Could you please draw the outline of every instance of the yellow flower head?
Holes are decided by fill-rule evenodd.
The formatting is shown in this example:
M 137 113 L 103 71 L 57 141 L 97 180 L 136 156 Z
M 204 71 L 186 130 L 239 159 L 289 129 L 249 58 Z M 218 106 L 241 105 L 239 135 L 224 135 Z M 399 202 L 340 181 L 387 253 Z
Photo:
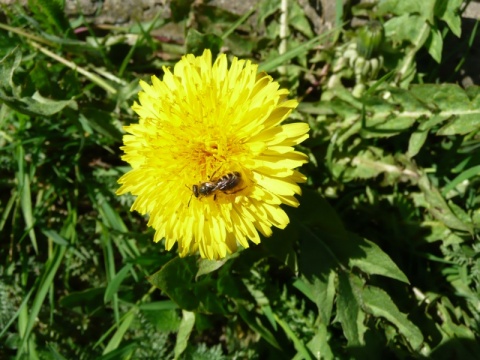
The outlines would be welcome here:
M 288 92 L 264 72 L 257 73 L 257 65 L 234 58 L 229 69 L 226 55 L 220 55 L 212 65 L 212 53 L 206 49 L 202 56 L 186 55 L 174 67 L 173 72 L 165 67 L 163 81 L 152 75 L 152 85 L 140 81 L 143 92 L 139 93 L 139 104 L 135 103 L 132 108 L 140 117 L 139 123 L 125 127 L 123 157 L 133 168 L 119 179 L 121 186 L 117 194 L 131 193 L 137 197 L 131 209 L 150 216 L 148 225 L 156 230 L 154 241 L 166 240 L 166 247 L 169 251 L 177 241 L 181 257 L 199 251 L 203 258 L 218 259 L 236 251 L 238 243 L 247 248 L 250 240 L 258 245 L 260 241 L 259 232 L 268 237 L 272 234 L 271 225 L 283 229 L 289 222 L 289 218 L 279 205 L 299 206 L 295 195 L 301 192 L 297 183 L 305 181 L 305 177 L 295 169 L 307 161 L 307 157 L 292 147 L 308 137 L 309 126 L 304 123 L 281 124 L 298 104 L 296 100 L 286 100 Z

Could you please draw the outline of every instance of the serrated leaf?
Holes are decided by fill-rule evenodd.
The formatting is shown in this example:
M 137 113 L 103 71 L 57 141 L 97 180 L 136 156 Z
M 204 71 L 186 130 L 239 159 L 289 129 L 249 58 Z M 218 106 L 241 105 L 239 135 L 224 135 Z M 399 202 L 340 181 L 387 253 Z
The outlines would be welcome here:
M 426 1 L 406 0 L 401 1 L 395 0 L 383 0 L 378 3 L 378 7 L 377 11 L 379 15 L 382 14 L 387 14 L 389 13 L 397 15 L 412 14 L 418 14 L 431 23 L 433 23 L 433 18 L 436 0 L 424 0 Z
M 5 56 L 0 62 L 0 100 L 13 109 L 22 113 L 32 116 L 40 115 L 49 116 L 59 112 L 68 106 L 77 109 L 77 103 L 73 100 L 54 100 L 43 97 L 40 93 L 36 92 L 30 97 L 22 96 L 20 87 L 15 85 L 13 79 L 14 73 L 20 65 L 21 59 L 21 54 L 19 50 L 14 49 Z
M 327 328 L 326 324 L 320 323 L 315 329 L 315 334 L 312 338 L 307 344 L 307 348 L 314 354 L 316 359 L 330 360 L 335 358 L 329 343 L 330 333 Z M 298 360 L 303 359 L 300 357 L 296 357 L 292 360 Z
M 389 116 L 383 120 L 372 126 L 367 120 L 366 130 L 361 133 L 367 137 L 392 136 L 407 130 L 417 121 L 417 117 L 407 116 L 402 116 L 402 114 L 398 114 Z M 372 119 L 379 120 L 374 113 Z
M 467 224 L 463 222 L 454 214 L 441 194 L 436 187 L 431 184 L 426 175 L 422 175 L 422 176 L 418 182 L 418 184 L 425 196 L 425 199 L 428 204 L 428 208 L 434 217 L 443 223 L 450 228 L 465 231 L 470 233 L 474 232 L 473 231 L 471 224 Z
M 462 0 L 450 0 L 446 1 L 436 1 L 435 12 L 436 16 L 445 21 L 451 30 L 457 37 L 461 37 L 461 13 L 460 8 L 464 1 Z
M 68 19 L 66 18 L 64 9 L 65 5 L 64 0 L 28 0 L 30 10 L 34 9 L 36 14 L 40 19 L 44 18 L 48 19 L 48 23 L 53 24 L 55 27 L 57 32 L 64 35 L 69 33 L 71 29 L 69 23 Z
M 452 112 L 467 108 L 470 103 L 469 97 L 461 87 L 455 84 L 422 84 L 418 85 L 412 86 L 410 90 L 414 96 L 424 101 L 431 106 L 440 110 Z
M 397 266 L 386 253 L 381 250 L 376 244 L 368 240 L 357 237 L 360 249 L 365 253 L 362 257 L 350 258 L 349 265 L 353 267 L 357 267 L 364 272 L 371 275 L 380 275 L 401 281 L 405 283 L 409 284 L 408 278 L 406 276 Z M 356 237 L 353 233 L 351 237 Z
M 296 1 L 289 2 L 288 17 L 288 24 L 309 38 L 313 38 L 314 34 L 311 28 L 310 23 L 305 15 L 305 12 Z
M 16 88 L 13 82 L 13 75 L 19 66 L 22 58 L 20 50 L 16 48 L 7 53 L 0 61 L 0 87 L 1 93 L 10 94 L 16 95 L 20 93 L 20 89 Z
M 52 100 L 43 97 L 37 92 L 31 97 L 16 98 L 5 94 L 1 89 L 0 91 L 0 100 L 13 109 L 27 115 L 34 116 L 38 115 L 43 116 L 50 116 L 59 112 L 68 106 L 72 107 L 73 109 L 77 109 L 77 103 L 73 100 Z
M 436 221 L 426 221 L 421 224 L 422 228 L 427 228 L 429 231 L 428 235 L 425 236 L 425 241 L 430 242 L 441 241 L 444 247 L 463 243 L 464 239 L 454 233 L 451 229 L 446 226 L 442 222 Z
M 439 124 L 447 120 L 452 115 L 448 114 L 443 115 L 439 114 L 438 115 L 434 115 L 427 119 L 427 120 L 423 121 L 423 119 L 419 119 L 420 123 L 417 130 L 422 131 L 429 130 Z
M 477 131 L 480 127 L 480 113 L 479 112 L 472 114 L 458 114 L 437 132 L 438 135 L 462 135 L 467 134 L 471 132 Z
M 261 0 L 258 9 L 258 26 L 264 26 L 265 22 L 265 19 L 273 14 L 280 9 L 280 4 L 282 4 L 278 1 L 265 0 Z
M 362 309 L 362 305 L 359 303 L 355 293 L 359 293 L 364 285 L 361 279 L 352 274 L 349 275 L 343 272 L 341 272 L 338 277 L 339 277 L 337 303 L 337 320 L 341 323 L 344 334 L 348 341 L 348 346 L 358 346 L 364 344 L 364 334 L 367 329 L 364 325 L 365 315 Z
M 395 106 L 394 110 L 397 111 L 401 114 L 405 111 L 405 112 L 412 113 L 411 115 L 415 117 L 424 116 L 430 116 L 435 108 L 431 103 L 429 98 L 418 97 L 416 90 L 418 85 L 413 85 L 409 90 L 405 89 L 390 87 L 388 88 L 388 92 L 390 95 L 391 101 Z M 398 107 L 400 110 L 398 111 Z
M 429 355 L 429 359 L 480 359 L 480 347 L 477 340 L 472 340 L 468 337 L 458 336 L 458 333 L 468 333 L 472 331 L 464 325 L 458 325 L 448 321 L 445 326 L 442 326 L 441 330 L 442 334 L 442 339 Z M 449 328 L 445 332 L 444 327 Z M 455 331 L 456 335 L 452 335 Z M 449 327 L 453 324 L 452 328 Z
M 391 40 L 400 43 L 404 41 L 407 41 L 416 46 L 419 47 L 423 45 L 429 36 L 429 31 L 424 31 L 424 27 L 427 26 L 426 19 L 419 15 L 415 14 L 405 14 L 400 16 L 391 18 L 384 24 L 385 36 Z
M 335 293 L 335 284 L 336 274 L 332 269 L 325 279 L 321 279 L 314 277 L 310 280 L 306 278 L 299 278 L 292 284 L 317 306 L 320 321 L 324 324 L 329 324 L 332 313 Z
M 366 312 L 374 316 L 384 318 L 393 324 L 411 345 L 413 349 L 418 351 L 423 342 L 423 336 L 418 327 L 408 320 L 407 315 L 400 312 L 395 304 L 387 293 L 383 290 L 379 288 L 371 286 L 366 286 L 362 291 L 361 295 L 364 307 Z
M 464 224 L 471 226 L 472 224 L 471 218 L 463 208 L 459 206 L 455 203 L 449 199 L 448 204 L 449 208 L 451 209 L 453 214 Z
M 351 163 L 347 162 L 348 167 L 346 169 L 342 169 L 343 174 L 341 176 L 342 180 L 346 182 L 347 181 L 357 179 L 368 179 L 377 177 L 378 175 L 395 166 L 395 161 L 391 155 L 385 155 L 382 149 L 372 147 L 366 148 L 368 149 L 358 151 L 357 155 L 351 160 Z

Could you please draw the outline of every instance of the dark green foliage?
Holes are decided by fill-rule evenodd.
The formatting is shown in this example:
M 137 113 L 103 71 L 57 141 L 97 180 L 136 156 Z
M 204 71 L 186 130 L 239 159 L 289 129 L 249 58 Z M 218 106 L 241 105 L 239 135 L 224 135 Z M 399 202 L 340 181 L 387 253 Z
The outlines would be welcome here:
M 480 248 L 478 244 L 480 223 L 480 87 L 460 87 L 461 68 L 478 33 L 462 34 L 461 0 L 384 0 L 378 4 L 360 3 L 340 13 L 336 23 L 345 25 L 326 34 L 316 34 L 300 2 L 288 1 L 288 16 L 281 17 L 281 1 L 265 0 L 241 16 L 206 2 L 170 1 L 171 17 L 100 32 L 82 19 L 66 19 L 63 1 L 31 1 L 28 9 L 4 6 L 0 34 L 0 225 L 0 359 L 350 359 L 480 359 Z M 138 120 L 130 107 L 137 96 L 139 79 L 162 74 L 162 65 L 172 66 L 184 52 L 199 54 L 206 48 L 254 60 L 302 101 L 292 118 L 310 123 L 310 137 L 299 149 L 309 155 L 310 162 L 300 170 L 309 177 L 298 209 L 286 209 L 292 223 L 284 230 L 274 230 L 274 236 L 220 261 L 180 258 L 156 244 L 144 218 L 130 212 L 131 196 L 116 197 L 117 179 L 128 170 L 120 159 L 122 127 Z M 445 48 L 452 39 L 462 45 L 452 66 L 445 63 L 451 56 Z M 373 20 L 362 27 L 353 27 L 352 16 Z M 162 35 L 166 24 L 179 30 L 172 37 Z M 443 82 L 445 66 L 449 66 L 450 83 Z M 287 39 L 280 39 L 280 31 L 287 30 Z

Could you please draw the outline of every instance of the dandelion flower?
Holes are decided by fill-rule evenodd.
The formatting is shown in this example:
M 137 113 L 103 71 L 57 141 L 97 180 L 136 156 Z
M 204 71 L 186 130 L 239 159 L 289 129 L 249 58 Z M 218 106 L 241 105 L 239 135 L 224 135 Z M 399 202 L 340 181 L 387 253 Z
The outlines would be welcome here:
M 308 138 L 309 126 L 304 123 L 281 124 L 298 104 L 296 100 L 286 100 L 288 92 L 264 72 L 258 72 L 258 65 L 234 57 L 229 68 L 225 54 L 219 56 L 212 65 L 212 53 L 206 49 L 201 56 L 185 55 L 171 70 L 165 66 L 163 80 L 152 75 L 151 84 L 140 81 L 143 92 L 139 92 L 139 103 L 135 102 L 132 108 L 139 116 L 139 122 L 125 127 L 123 158 L 133 168 L 119 179 L 118 195 L 129 192 L 137 197 L 130 210 L 149 215 L 148 225 L 156 229 L 154 241 L 165 239 L 167 251 L 177 242 L 180 256 L 199 252 L 203 258 L 218 259 L 236 251 L 239 244 L 247 249 L 250 240 L 257 245 L 260 241 L 259 233 L 267 237 L 272 234 L 272 225 L 283 230 L 290 220 L 280 205 L 299 206 L 295 194 L 301 193 L 298 183 L 305 182 L 305 177 L 295 169 L 307 161 L 305 154 L 295 151 L 293 147 Z

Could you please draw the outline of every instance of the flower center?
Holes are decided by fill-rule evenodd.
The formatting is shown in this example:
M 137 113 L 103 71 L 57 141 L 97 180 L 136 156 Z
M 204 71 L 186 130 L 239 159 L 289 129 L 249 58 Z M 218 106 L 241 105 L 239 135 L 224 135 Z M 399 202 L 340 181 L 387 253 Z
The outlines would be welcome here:
M 218 143 L 217 141 L 213 141 L 211 140 L 212 141 L 208 141 L 205 143 L 205 147 L 204 151 L 207 157 L 208 156 L 215 156 L 219 151 Z

